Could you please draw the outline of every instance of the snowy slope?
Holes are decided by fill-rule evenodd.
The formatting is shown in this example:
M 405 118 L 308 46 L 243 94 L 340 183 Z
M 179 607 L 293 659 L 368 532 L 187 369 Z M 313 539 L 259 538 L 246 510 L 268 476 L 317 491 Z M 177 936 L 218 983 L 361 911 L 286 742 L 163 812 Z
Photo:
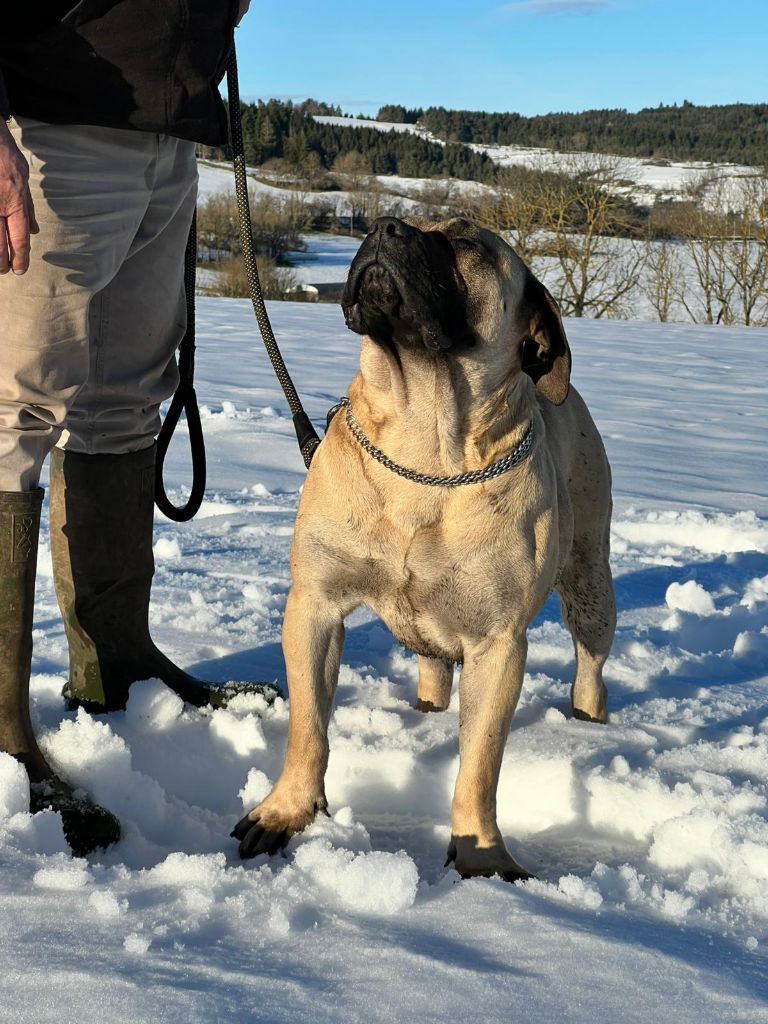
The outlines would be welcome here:
M 620 177 L 635 184 L 629 191 L 638 201 L 652 203 L 657 199 L 675 198 L 681 194 L 686 187 L 705 172 L 715 172 L 718 176 L 728 179 L 737 179 L 754 173 L 754 169 L 745 165 L 729 164 L 715 164 L 704 161 L 675 162 L 663 160 L 655 161 L 636 158 L 612 156 L 607 158 L 615 162 Z M 565 153 L 543 148 L 532 147 L 470 144 L 471 149 L 484 153 L 501 166 L 526 166 L 550 171 L 568 170 L 580 160 L 601 159 L 600 154 L 576 153 Z
M 364 128 L 387 133 L 393 131 L 399 134 L 414 134 L 426 138 L 433 138 L 428 132 L 414 124 L 397 122 L 380 121 L 371 119 L 325 115 L 314 115 L 313 119 L 318 123 L 322 124 L 353 128 Z
M 635 184 L 628 190 L 638 201 L 652 203 L 657 199 L 665 199 L 678 197 L 688 184 L 704 172 L 715 171 L 721 178 L 737 179 L 754 173 L 754 168 L 736 164 L 716 164 L 706 161 L 645 160 L 628 157 L 611 157 L 616 163 L 621 177 Z M 562 152 L 541 147 L 468 143 L 469 149 L 486 154 L 499 166 L 526 166 L 555 171 L 572 169 L 573 161 L 590 157 L 591 154 Z M 431 133 L 418 125 L 329 116 L 315 116 L 316 122 L 344 127 L 367 128 L 380 131 L 414 134 L 433 142 L 443 142 Z
M 333 211 L 338 216 L 348 216 L 353 199 L 349 192 L 341 190 L 335 191 L 316 191 L 294 190 L 268 184 L 258 179 L 253 171 L 249 171 L 249 191 L 253 197 L 267 196 L 280 204 L 294 200 L 298 197 L 301 202 L 324 206 Z M 234 195 L 234 179 L 232 167 L 226 161 L 220 164 L 199 163 L 199 180 L 198 193 L 199 201 L 203 202 L 211 196 L 226 193 Z M 417 213 L 420 208 L 420 203 L 408 197 L 385 192 L 382 196 L 382 213 L 400 216 Z M 429 179 L 416 179 L 417 184 L 425 185 L 429 183 Z
M 509 737 L 499 793 L 500 824 L 513 850 L 539 879 L 515 888 L 493 879 L 462 882 L 442 867 L 456 764 L 457 708 L 425 718 L 414 711 L 415 665 L 380 624 L 361 612 L 350 621 L 331 739 L 328 794 L 333 815 L 291 843 L 286 858 L 240 865 L 228 830 L 278 773 L 288 720 L 284 701 L 267 710 L 255 697 L 218 713 L 188 710 L 154 681 L 137 686 L 126 713 L 101 718 L 63 713 L 59 693 L 64 677 L 63 635 L 52 594 L 47 544 L 41 553 L 33 680 L 36 717 L 45 747 L 67 775 L 120 815 L 126 835 L 117 848 L 80 862 L 67 857 L 56 815 L 27 815 L 23 780 L 11 759 L 0 758 L 0 1020 L 10 1023 L 443 1021 L 718 1024 L 768 1021 L 768 507 L 765 479 L 767 331 L 573 320 L 566 324 L 574 352 L 574 378 L 604 435 L 615 476 L 614 564 L 620 620 L 607 675 L 613 717 L 607 727 L 574 722 L 567 715 L 572 648 L 552 603 L 531 629 L 526 688 Z M 284 678 L 279 638 L 293 516 L 304 474 L 287 412 L 256 340 L 248 302 L 204 299 L 200 304 L 199 388 L 209 449 L 209 493 L 200 518 L 181 528 L 158 519 L 153 630 L 169 653 L 210 678 Z M 354 372 L 358 346 L 335 307 L 282 304 L 272 305 L 276 330 L 311 415 L 319 424 Z M 176 447 L 169 462 L 169 487 L 179 493 L 187 477 L 184 446 Z

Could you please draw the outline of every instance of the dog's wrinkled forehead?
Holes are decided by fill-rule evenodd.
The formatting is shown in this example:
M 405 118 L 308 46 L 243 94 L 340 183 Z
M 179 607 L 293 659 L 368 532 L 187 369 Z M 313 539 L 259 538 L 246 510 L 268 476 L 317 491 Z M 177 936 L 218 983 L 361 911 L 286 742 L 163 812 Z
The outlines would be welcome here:
M 498 281 L 504 287 L 505 299 L 515 306 L 522 302 L 527 275 L 527 268 L 508 243 L 495 233 L 467 219 L 454 218 L 440 222 L 422 221 L 414 218 L 407 221 L 424 232 L 435 231 L 442 233 L 453 247 L 459 267 L 471 293 L 481 291 L 491 283 Z

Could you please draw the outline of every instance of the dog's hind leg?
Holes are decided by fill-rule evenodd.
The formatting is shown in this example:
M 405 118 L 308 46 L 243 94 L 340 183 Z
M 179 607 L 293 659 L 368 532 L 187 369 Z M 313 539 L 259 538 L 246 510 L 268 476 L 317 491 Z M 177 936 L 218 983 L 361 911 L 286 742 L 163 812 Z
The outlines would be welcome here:
M 453 681 L 453 664 L 440 659 L 418 656 L 418 663 L 419 676 L 418 681 L 416 709 L 425 712 L 437 712 L 446 710 L 449 706 Z
M 556 588 L 560 597 L 563 617 L 572 635 L 576 658 L 576 670 L 571 692 L 571 701 L 574 717 L 583 720 L 605 723 L 608 719 L 607 704 L 607 691 L 602 678 L 603 667 L 609 654 L 615 631 L 616 613 L 611 572 L 608 560 L 607 524 L 599 543 L 590 544 L 580 537 L 574 544 L 569 561 L 564 568 Z
M 271 792 L 264 801 L 239 822 L 232 835 L 240 841 L 240 857 L 247 858 L 263 853 L 274 854 L 287 843 L 288 839 L 311 823 L 317 812 L 326 810 L 324 779 L 329 753 L 327 733 L 337 683 L 344 636 L 343 618 L 340 611 L 319 592 L 293 588 L 289 594 L 284 618 L 283 643 L 290 699 L 288 740 L 283 769 Z

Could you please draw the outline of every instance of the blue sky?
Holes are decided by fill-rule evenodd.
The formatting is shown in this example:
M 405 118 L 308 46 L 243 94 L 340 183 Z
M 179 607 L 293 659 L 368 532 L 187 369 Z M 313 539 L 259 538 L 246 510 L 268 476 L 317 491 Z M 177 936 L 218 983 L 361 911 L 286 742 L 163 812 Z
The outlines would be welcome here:
M 251 10 L 237 34 L 242 94 L 248 98 L 315 98 L 341 105 L 346 112 L 373 114 L 382 103 L 512 111 L 531 114 L 605 107 L 637 108 L 687 99 L 698 104 L 768 101 L 768 73 L 765 69 L 768 38 L 768 0 L 539 0 L 521 0 L 504 4 L 473 0 L 389 0 L 385 3 L 345 0 L 280 0 L 252 0 Z

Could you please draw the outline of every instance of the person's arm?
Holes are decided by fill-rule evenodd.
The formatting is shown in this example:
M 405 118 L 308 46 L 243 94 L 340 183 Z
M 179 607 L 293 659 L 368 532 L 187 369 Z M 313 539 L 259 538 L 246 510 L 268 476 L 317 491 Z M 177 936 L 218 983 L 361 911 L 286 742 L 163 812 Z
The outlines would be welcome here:
M 18 275 L 25 273 L 29 266 L 30 236 L 39 230 L 35 217 L 34 208 L 28 184 L 29 168 L 26 160 L 18 148 L 6 122 L 10 114 L 8 99 L 0 69 L 0 274 L 6 274 L 10 271 Z

